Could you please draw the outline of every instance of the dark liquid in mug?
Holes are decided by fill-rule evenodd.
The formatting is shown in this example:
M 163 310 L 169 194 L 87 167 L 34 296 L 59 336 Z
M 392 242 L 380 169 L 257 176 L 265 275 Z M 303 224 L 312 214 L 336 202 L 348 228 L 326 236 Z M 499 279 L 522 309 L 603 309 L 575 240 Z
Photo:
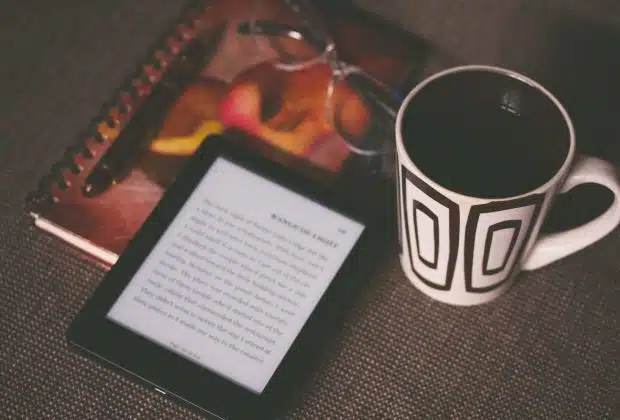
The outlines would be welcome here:
M 561 113 L 549 98 L 530 85 L 501 74 L 478 71 L 470 71 L 449 75 L 436 80 L 424 87 L 410 103 L 404 116 L 402 130 L 406 150 L 416 166 L 428 177 L 449 190 L 471 196 L 489 198 L 502 198 L 515 196 L 529 192 L 544 184 L 556 174 L 566 158 L 569 148 L 569 135 L 568 128 Z

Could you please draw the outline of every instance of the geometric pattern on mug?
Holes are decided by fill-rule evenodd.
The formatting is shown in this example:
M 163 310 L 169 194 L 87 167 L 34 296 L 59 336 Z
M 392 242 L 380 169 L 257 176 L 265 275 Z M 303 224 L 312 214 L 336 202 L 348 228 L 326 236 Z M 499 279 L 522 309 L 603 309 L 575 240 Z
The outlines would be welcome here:
M 398 247 L 399 255 L 402 254 L 403 249 L 402 240 L 402 212 L 401 208 L 402 204 L 401 190 L 399 186 L 401 185 L 401 178 L 400 171 L 396 169 L 397 201 L 397 219 Z M 400 168 L 400 161 L 396 157 L 397 161 L 396 164 L 396 168 Z
M 510 256 L 513 255 L 513 251 L 521 229 L 522 220 L 506 220 L 490 226 L 487 232 L 484 248 L 484 252 L 482 266 L 482 273 L 486 276 L 497 274 L 505 269 L 508 263 Z
M 492 290 L 502 285 L 510 277 L 526 246 L 539 214 L 544 195 L 538 194 L 515 200 L 489 203 L 472 207 L 466 224 L 464 249 L 465 255 L 465 287 L 468 292 L 477 293 L 484 293 Z
M 458 205 L 432 188 L 402 165 L 401 173 L 402 215 L 404 222 L 403 232 L 409 252 L 408 256 L 412 270 L 423 283 L 432 288 L 440 290 L 449 290 L 452 284 L 458 251 L 459 239 L 459 209 Z

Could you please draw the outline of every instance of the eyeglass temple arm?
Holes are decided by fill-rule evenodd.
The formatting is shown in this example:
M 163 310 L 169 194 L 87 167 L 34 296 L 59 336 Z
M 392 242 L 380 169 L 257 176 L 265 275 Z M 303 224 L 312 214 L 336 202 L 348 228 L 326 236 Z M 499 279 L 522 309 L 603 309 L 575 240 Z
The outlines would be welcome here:
M 304 40 L 306 37 L 298 30 L 292 26 L 280 23 L 277 23 L 264 20 L 257 20 L 253 21 L 244 21 L 239 24 L 237 32 L 243 35 L 251 35 L 280 36 L 284 36 L 298 40 Z
M 273 22 L 265 20 L 256 20 L 254 21 L 246 21 L 239 24 L 237 30 L 238 33 L 244 35 L 261 35 L 271 37 L 285 37 L 300 41 L 307 42 L 319 50 L 325 49 L 326 42 L 318 38 L 312 36 L 311 31 L 304 31 L 287 24 Z
M 321 43 L 325 45 L 333 44 L 332 36 L 327 29 L 321 15 L 312 4 L 312 2 L 308 0 L 280 0 L 283 3 L 297 15 L 303 25 L 307 30 L 308 34 L 307 39 L 322 40 Z

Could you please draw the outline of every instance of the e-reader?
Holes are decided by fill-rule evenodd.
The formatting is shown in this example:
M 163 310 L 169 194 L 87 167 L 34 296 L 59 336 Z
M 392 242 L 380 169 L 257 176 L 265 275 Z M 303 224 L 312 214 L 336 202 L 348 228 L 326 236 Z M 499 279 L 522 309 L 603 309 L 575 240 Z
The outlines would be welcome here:
M 307 380 L 313 357 L 320 353 L 335 331 L 348 300 L 372 267 L 374 243 L 370 218 L 357 206 L 325 187 L 309 181 L 294 171 L 247 150 L 221 135 L 208 137 L 185 167 L 74 320 L 68 332 L 69 343 L 78 349 L 137 379 L 157 391 L 220 418 L 259 418 L 270 415 Z

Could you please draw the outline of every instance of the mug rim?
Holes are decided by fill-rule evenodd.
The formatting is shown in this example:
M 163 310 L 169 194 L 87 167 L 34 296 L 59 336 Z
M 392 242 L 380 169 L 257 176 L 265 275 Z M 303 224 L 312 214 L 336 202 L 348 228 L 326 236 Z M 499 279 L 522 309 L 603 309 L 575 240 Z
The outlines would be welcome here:
M 401 104 L 397 114 L 395 130 L 397 156 L 399 160 L 415 170 L 431 187 L 462 199 L 484 202 L 493 201 L 508 201 L 547 191 L 554 185 L 559 182 L 570 166 L 575 155 L 575 133 L 572 121 L 568 113 L 562 104 L 552 93 L 539 83 L 529 77 L 517 72 L 503 67 L 473 64 L 451 67 L 428 76 L 414 87 L 407 95 Z M 514 196 L 504 197 L 482 197 L 456 192 L 439 184 L 423 172 L 414 162 L 405 148 L 402 130 L 404 115 L 409 105 L 419 92 L 434 81 L 438 79 L 452 74 L 473 71 L 479 71 L 499 74 L 513 78 L 536 89 L 546 95 L 560 112 L 569 131 L 569 147 L 562 164 L 552 177 L 542 184 L 533 189 Z M 397 170 L 401 170 L 400 166 Z

